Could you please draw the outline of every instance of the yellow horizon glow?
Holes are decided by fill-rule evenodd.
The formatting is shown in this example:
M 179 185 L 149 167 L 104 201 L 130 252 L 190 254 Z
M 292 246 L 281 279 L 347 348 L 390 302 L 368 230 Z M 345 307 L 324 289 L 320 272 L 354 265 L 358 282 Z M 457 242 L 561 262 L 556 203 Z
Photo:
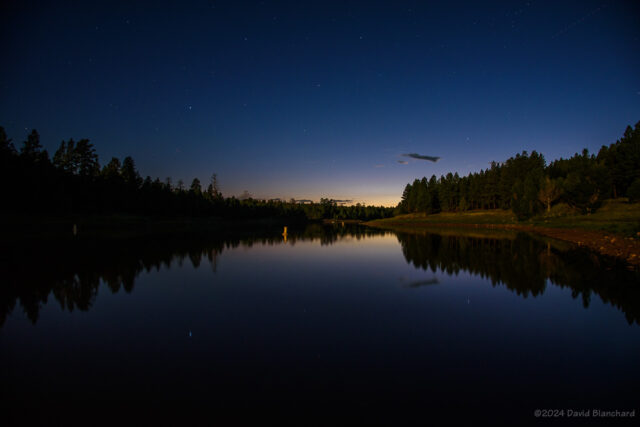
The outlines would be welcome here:
M 282 197 L 274 196 L 270 197 L 258 196 L 253 196 L 254 199 L 263 200 L 281 199 L 284 202 L 289 202 L 292 198 L 296 200 L 310 200 L 314 203 L 320 203 L 321 198 L 327 198 L 335 200 L 352 200 L 352 203 L 345 203 L 344 206 L 353 206 L 359 203 L 366 206 L 373 206 L 396 207 L 400 201 L 400 197 L 394 196 L 364 197 L 360 198 L 354 197 L 329 197 L 325 195 L 320 196 L 310 197 Z M 240 195 L 226 195 L 225 193 L 224 197 L 229 197 L 234 196 L 239 199 Z

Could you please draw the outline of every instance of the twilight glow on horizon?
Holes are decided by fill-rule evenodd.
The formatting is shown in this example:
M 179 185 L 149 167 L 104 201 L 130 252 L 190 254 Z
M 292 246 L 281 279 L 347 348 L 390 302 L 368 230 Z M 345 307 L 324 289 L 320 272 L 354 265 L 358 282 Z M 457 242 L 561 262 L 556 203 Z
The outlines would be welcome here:
M 189 182 L 197 176 L 204 184 L 216 172 L 224 196 L 239 195 L 246 191 L 258 198 L 335 199 L 386 206 L 397 205 L 405 185 L 417 178 L 454 172 L 465 175 L 526 150 L 541 152 L 548 161 L 615 142 L 640 116 L 640 4 L 630 1 L 586 1 L 569 2 L 512 1 L 496 2 L 284 2 L 184 1 L 167 8 L 151 2 L 4 2 L 0 9 L 0 44 L 4 60 L 0 72 L 0 124 L 18 147 L 33 127 L 39 131 L 43 145 L 51 155 L 63 140 L 89 138 L 96 148 L 103 166 L 113 157 L 133 156 L 141 175 Z M 419 156 L 440 157 L 434 162 Z

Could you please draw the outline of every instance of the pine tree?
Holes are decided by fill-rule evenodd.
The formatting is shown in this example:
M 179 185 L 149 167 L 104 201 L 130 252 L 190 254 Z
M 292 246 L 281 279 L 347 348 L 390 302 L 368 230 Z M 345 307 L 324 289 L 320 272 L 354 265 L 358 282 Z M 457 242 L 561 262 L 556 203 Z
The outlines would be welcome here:
M 31 133 L 28 135 L 27 140 L 24 141 L 20 151 L 20 155 L 26 158 L 33 160 L 40 160 L 43 153 L 39 135 L 37 131 L 34 128 Z
M 222 196 L 220 192 L 217 180 L 217 174 L 213 173 L 211 177 L 210 183 L 207 188 L 207 193 L 211 200 L 217 200 L 222 198 Z
M 12 140 L 8 138 L 4 128 L 0 126 L 0 154 L 15 154 L 16 152 L 14 145 L 12 144 Z
M 66 143 L 63 139 L 60 146 L 54 154 L 53 159 L 53 164 L 58 168 L 66 172 L 76 174 L 78 169 L 78 159 L 76 153 L 75 147 L 75 143 L 73 139 L 69 139 Z
M 200 195 L 201 193 L 201 184 L 199 179 L 198 178 L 194 178 L 191 184 L 190 189 L 191 192 L 197 195 Z
M 134 160 L 129 156 L 124 159 L 120 173 L 124 181 L 129 187 L 137 189 L 142 185 L 142 179 L 140 175 L 136 169 Z
M 119 159 L 113 156 L 108 164 L 104 166 L 101 172 L 102 176 L 109 180 L 113 180 L 121 178 L 121 164 Z
M 78 174 L 87 177 L 92 177 L 97 175 L 99 170 L 99 165 L 98 156 L 94 147 L 88 139 L 81 139 L 77 144 L 75 150 L 75 156 L 77 157 L 78 167 Z

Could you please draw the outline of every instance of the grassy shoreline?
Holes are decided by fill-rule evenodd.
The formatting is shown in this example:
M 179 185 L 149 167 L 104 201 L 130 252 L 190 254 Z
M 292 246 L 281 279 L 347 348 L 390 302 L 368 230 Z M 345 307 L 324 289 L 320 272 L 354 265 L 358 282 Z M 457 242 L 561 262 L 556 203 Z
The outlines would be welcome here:
M 536 217 L 528 221 L 519 222 L 511 212 L 502 210 L 474 211 L 459 213 L 442 213 L 430 215 L 420 214 L 401 215 L 391 218 L 371 221 L 363 224 L 372 227 L 398 231 L 427 230 L 435 231 L 452 230 L 462 231 L 466 234 L 473 232 L 477 233 L 481 230 L 485 233 L 490 230 L 521 231 L 533 233 L 583 246 L 601 254 L 622 259 L 635 268 L 640 267 L 640 204 L 630 204 L 620 200 L 609 200 L 596 212 L 589 215 L 565 215 Z
M 404 215 L 361 223 L 367 226 L 398 231 L 409 232 L 415 230 L 465 233 L 474 233 L 481 237 L 519 231 L 528 232 L 586 247 L 602 254 L 621 259 L 640 269 L 640 203 L 631 204 L 619 199 L 605 201 L 598 211 L 589 215 L 577 215 L 557 208 L 548 215 L 536 217 L 519 223 L 512 212 L 503 210 L 470 211 L 459 213 L 441 213 L 432 215 L 418 214 Z M 155 234 L 179 234 L 185 236 L 204 233 L 251 233 L 286 226 L 301 226 L 315 221 L 304 221 L 292 218 L 231 219 L 208 217 L 195 218 L 181 217 L 149 217 L 130 215 L 81 215 L 67 216 L 9 215 L 0 215 L 0 235 L 3 242 L 34 238 L 74 238 L 74 224 L 78 236 L 85 237 L 97 236 L 114 238 Z M 353 223 L 361 221 L 341 221 L 325 220 L 318 223 Z

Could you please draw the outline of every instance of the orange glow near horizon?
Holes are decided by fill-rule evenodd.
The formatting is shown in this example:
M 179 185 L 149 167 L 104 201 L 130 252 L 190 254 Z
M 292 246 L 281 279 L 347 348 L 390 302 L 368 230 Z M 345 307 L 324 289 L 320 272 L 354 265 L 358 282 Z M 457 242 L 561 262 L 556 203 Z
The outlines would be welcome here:
M 396 207 L 400 201 L 400 198 L 396 195 L 389 195 L 374 197 L 364 197 L 360 198 L 352 197 L 328 197 L 325 195 L 317 197 L 293 197 L 297 201 L 305 201 L 309 200 L 315 203 L 320 203 L 321 198 L 328 198 L 334 200 L 350 200 L 350 202 L 341 204 L 345 206 L 352 206 L 359 203 L 366 206 L 373 206 Z M 268 200 L 279 199 L 284 202 L 288 202 L 293 198 L 291 197 L 270 197 L 254 196 L 255 199 L 262 200 Z M 225 195 L 225 197 L 231 197 L 232 195 Z M 236 198 L 240 198 L 239 195 L 235 195 Z

